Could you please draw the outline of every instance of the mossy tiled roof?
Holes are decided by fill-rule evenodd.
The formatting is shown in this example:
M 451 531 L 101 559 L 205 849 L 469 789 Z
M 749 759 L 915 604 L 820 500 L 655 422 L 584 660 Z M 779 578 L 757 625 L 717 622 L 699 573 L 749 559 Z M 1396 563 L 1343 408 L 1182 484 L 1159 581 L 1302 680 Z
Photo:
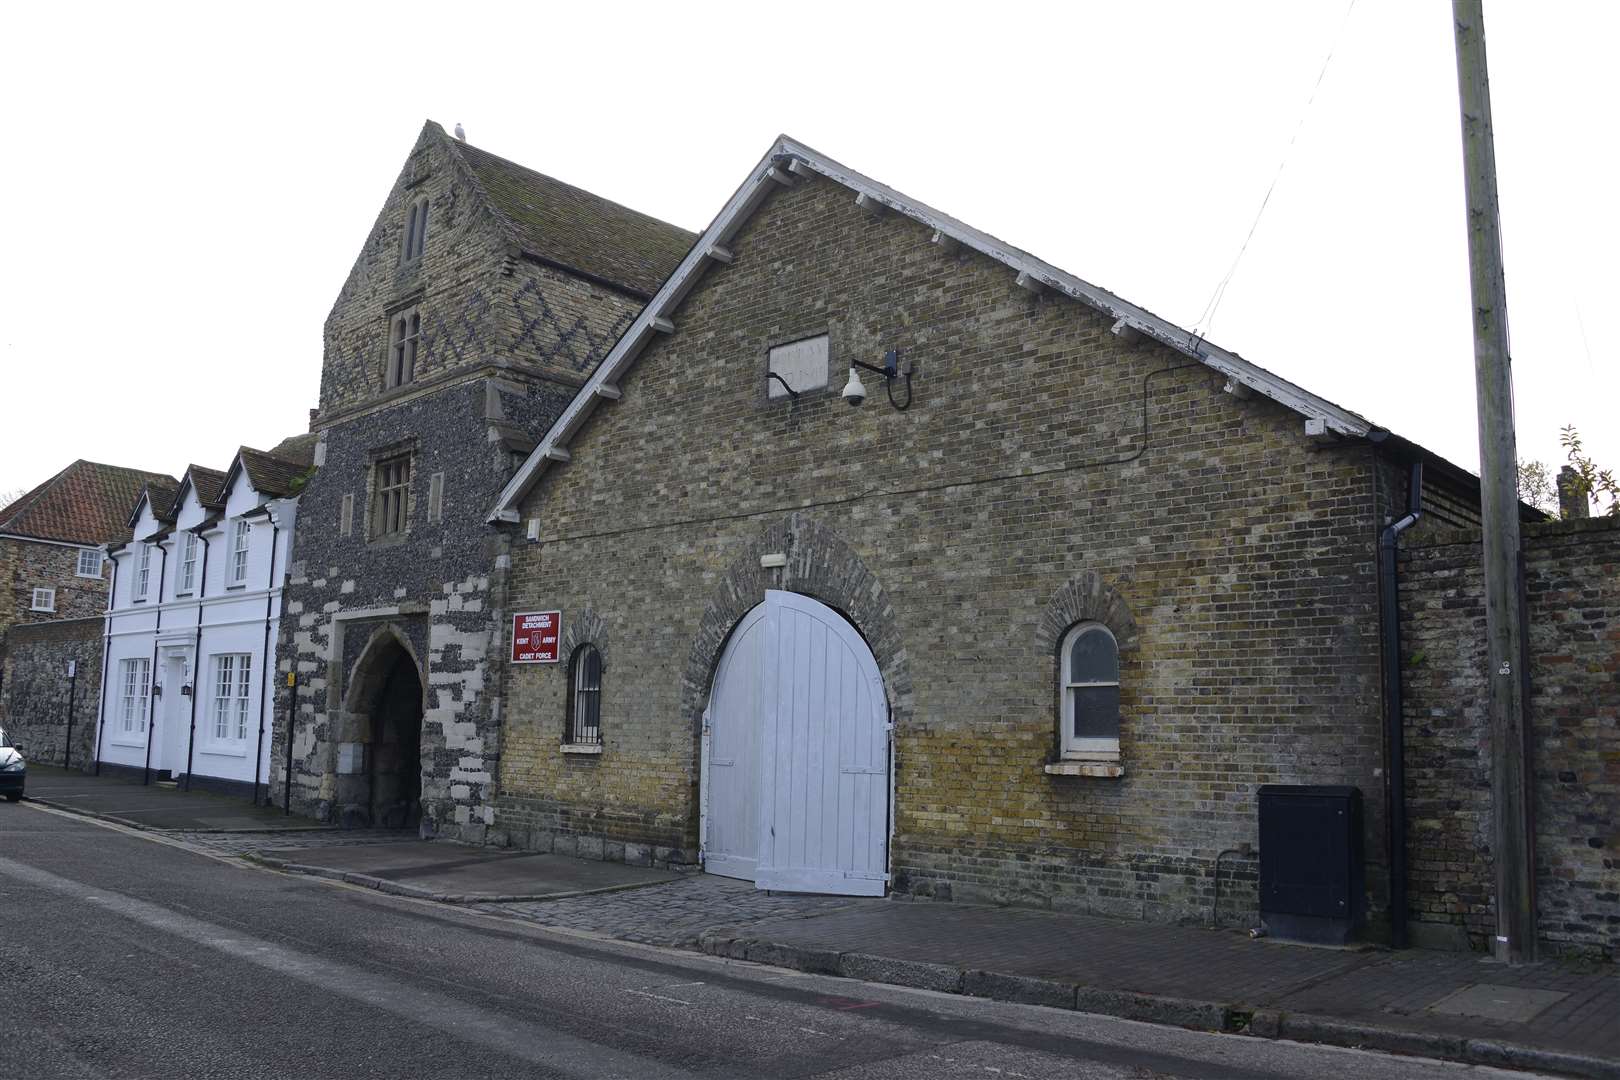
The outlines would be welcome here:
M 497 211 L 512 223 L 525 252 L 650 297 L 676 267 L 698 237 L 694 234 L 461 142 L 452 140 L 452 145 L 465 162 Z
M 293 462 L 308 468 L 314 465 L 314 453 L 319 437 L 316 433 L 303 433 L 288 437 L 266 452 L 271 456 Z
M 178 483 L 166 477 L 159 481 L 153 481 L 145 484 L 144 495 L 154 517 L 161 522 L 172 523 L 176 515 L 176 502 L 179 491 Z
M 222 504 L 223 487 L 226 476 L 225 472 L 193 464 L 188 467 L 185 478 L 189 479 L 200 504 L 205 507 L 216 507 Z
M 145 487 L 154 486 L 169 491 L 171 500 L 177 481 L 163 474 L 96 463 L 80 459 L 0 510 L 0 532 L 35 538 L 90 545 L 126 541 L 129 537 L 128 513 Z
M 312 467 L 303 462 L 292 460 L 244 446 L 239 449 L 239 459 L 254 489 L 261 494 L 276 497 L 288 497 L 298 493 L 304 484 Z

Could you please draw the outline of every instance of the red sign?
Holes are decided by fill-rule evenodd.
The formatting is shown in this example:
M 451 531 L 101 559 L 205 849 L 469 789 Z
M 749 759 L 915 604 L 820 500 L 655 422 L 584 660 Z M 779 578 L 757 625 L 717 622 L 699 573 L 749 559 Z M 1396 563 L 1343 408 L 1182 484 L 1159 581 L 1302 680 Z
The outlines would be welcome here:
M 513 640 L 511 662 L 516 663 L 558 663 L 560 653 L 559 639 L 560 621 L 560 611 L 519 613 L 513 615 Z

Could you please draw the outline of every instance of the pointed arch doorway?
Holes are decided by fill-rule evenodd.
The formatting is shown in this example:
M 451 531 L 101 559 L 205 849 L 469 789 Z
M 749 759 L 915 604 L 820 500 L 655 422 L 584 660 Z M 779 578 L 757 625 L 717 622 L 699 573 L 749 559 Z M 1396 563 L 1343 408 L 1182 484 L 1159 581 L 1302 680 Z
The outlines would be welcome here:
M 351 726 L 364 744 L 363 790 L 354 792 L 351 805 L 364 812 L 353 816 L 353 823 L 385 828 L 415 829 L 420 823 L 422 783 L 421 732 L 424 708 L 424 691 L 419 665 L 402 635 L 387 629 L 376 632 L 363 652 L 350 683 L 347 712 Z
M 716 667 L 704 723 L 701 769 L 701 827 L 704 865 L 708 872 L 751 880 L 761 889 L 880 896 L 887 886 L 891 757 L 887 701 L 877 661 L 859 632 L 839 612 L 803 595 L 771 590 L 736 626 Z

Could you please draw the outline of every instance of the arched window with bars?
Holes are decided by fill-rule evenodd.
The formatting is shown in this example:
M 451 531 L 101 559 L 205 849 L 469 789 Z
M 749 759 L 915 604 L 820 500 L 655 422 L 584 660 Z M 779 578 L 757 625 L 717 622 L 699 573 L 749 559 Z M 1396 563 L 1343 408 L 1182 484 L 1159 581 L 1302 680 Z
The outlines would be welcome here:
M 570 693 L 564 742 L 571 746 L 600 746 L 602 742 L 600 717 L 603 665 L 601 653 L 593 644 L 583 643 L 573 651 L 570 661 Z

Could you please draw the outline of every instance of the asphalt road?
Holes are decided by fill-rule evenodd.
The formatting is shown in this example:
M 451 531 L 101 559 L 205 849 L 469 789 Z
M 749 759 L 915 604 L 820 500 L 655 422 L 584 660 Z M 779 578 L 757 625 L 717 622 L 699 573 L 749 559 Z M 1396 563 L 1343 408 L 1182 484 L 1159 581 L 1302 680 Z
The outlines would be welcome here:
M 662 1077 L 988 1078 L 1307 1077 L 1524 1077 L 1489 1069 L 1150 1026 L 1127 1021 L 884 987 L 546 931 L 522 924 L 249 867 L 36 807 L 0 804 L 0 1077 L 34 1080 L 75 1077 L 297 1078 Z

